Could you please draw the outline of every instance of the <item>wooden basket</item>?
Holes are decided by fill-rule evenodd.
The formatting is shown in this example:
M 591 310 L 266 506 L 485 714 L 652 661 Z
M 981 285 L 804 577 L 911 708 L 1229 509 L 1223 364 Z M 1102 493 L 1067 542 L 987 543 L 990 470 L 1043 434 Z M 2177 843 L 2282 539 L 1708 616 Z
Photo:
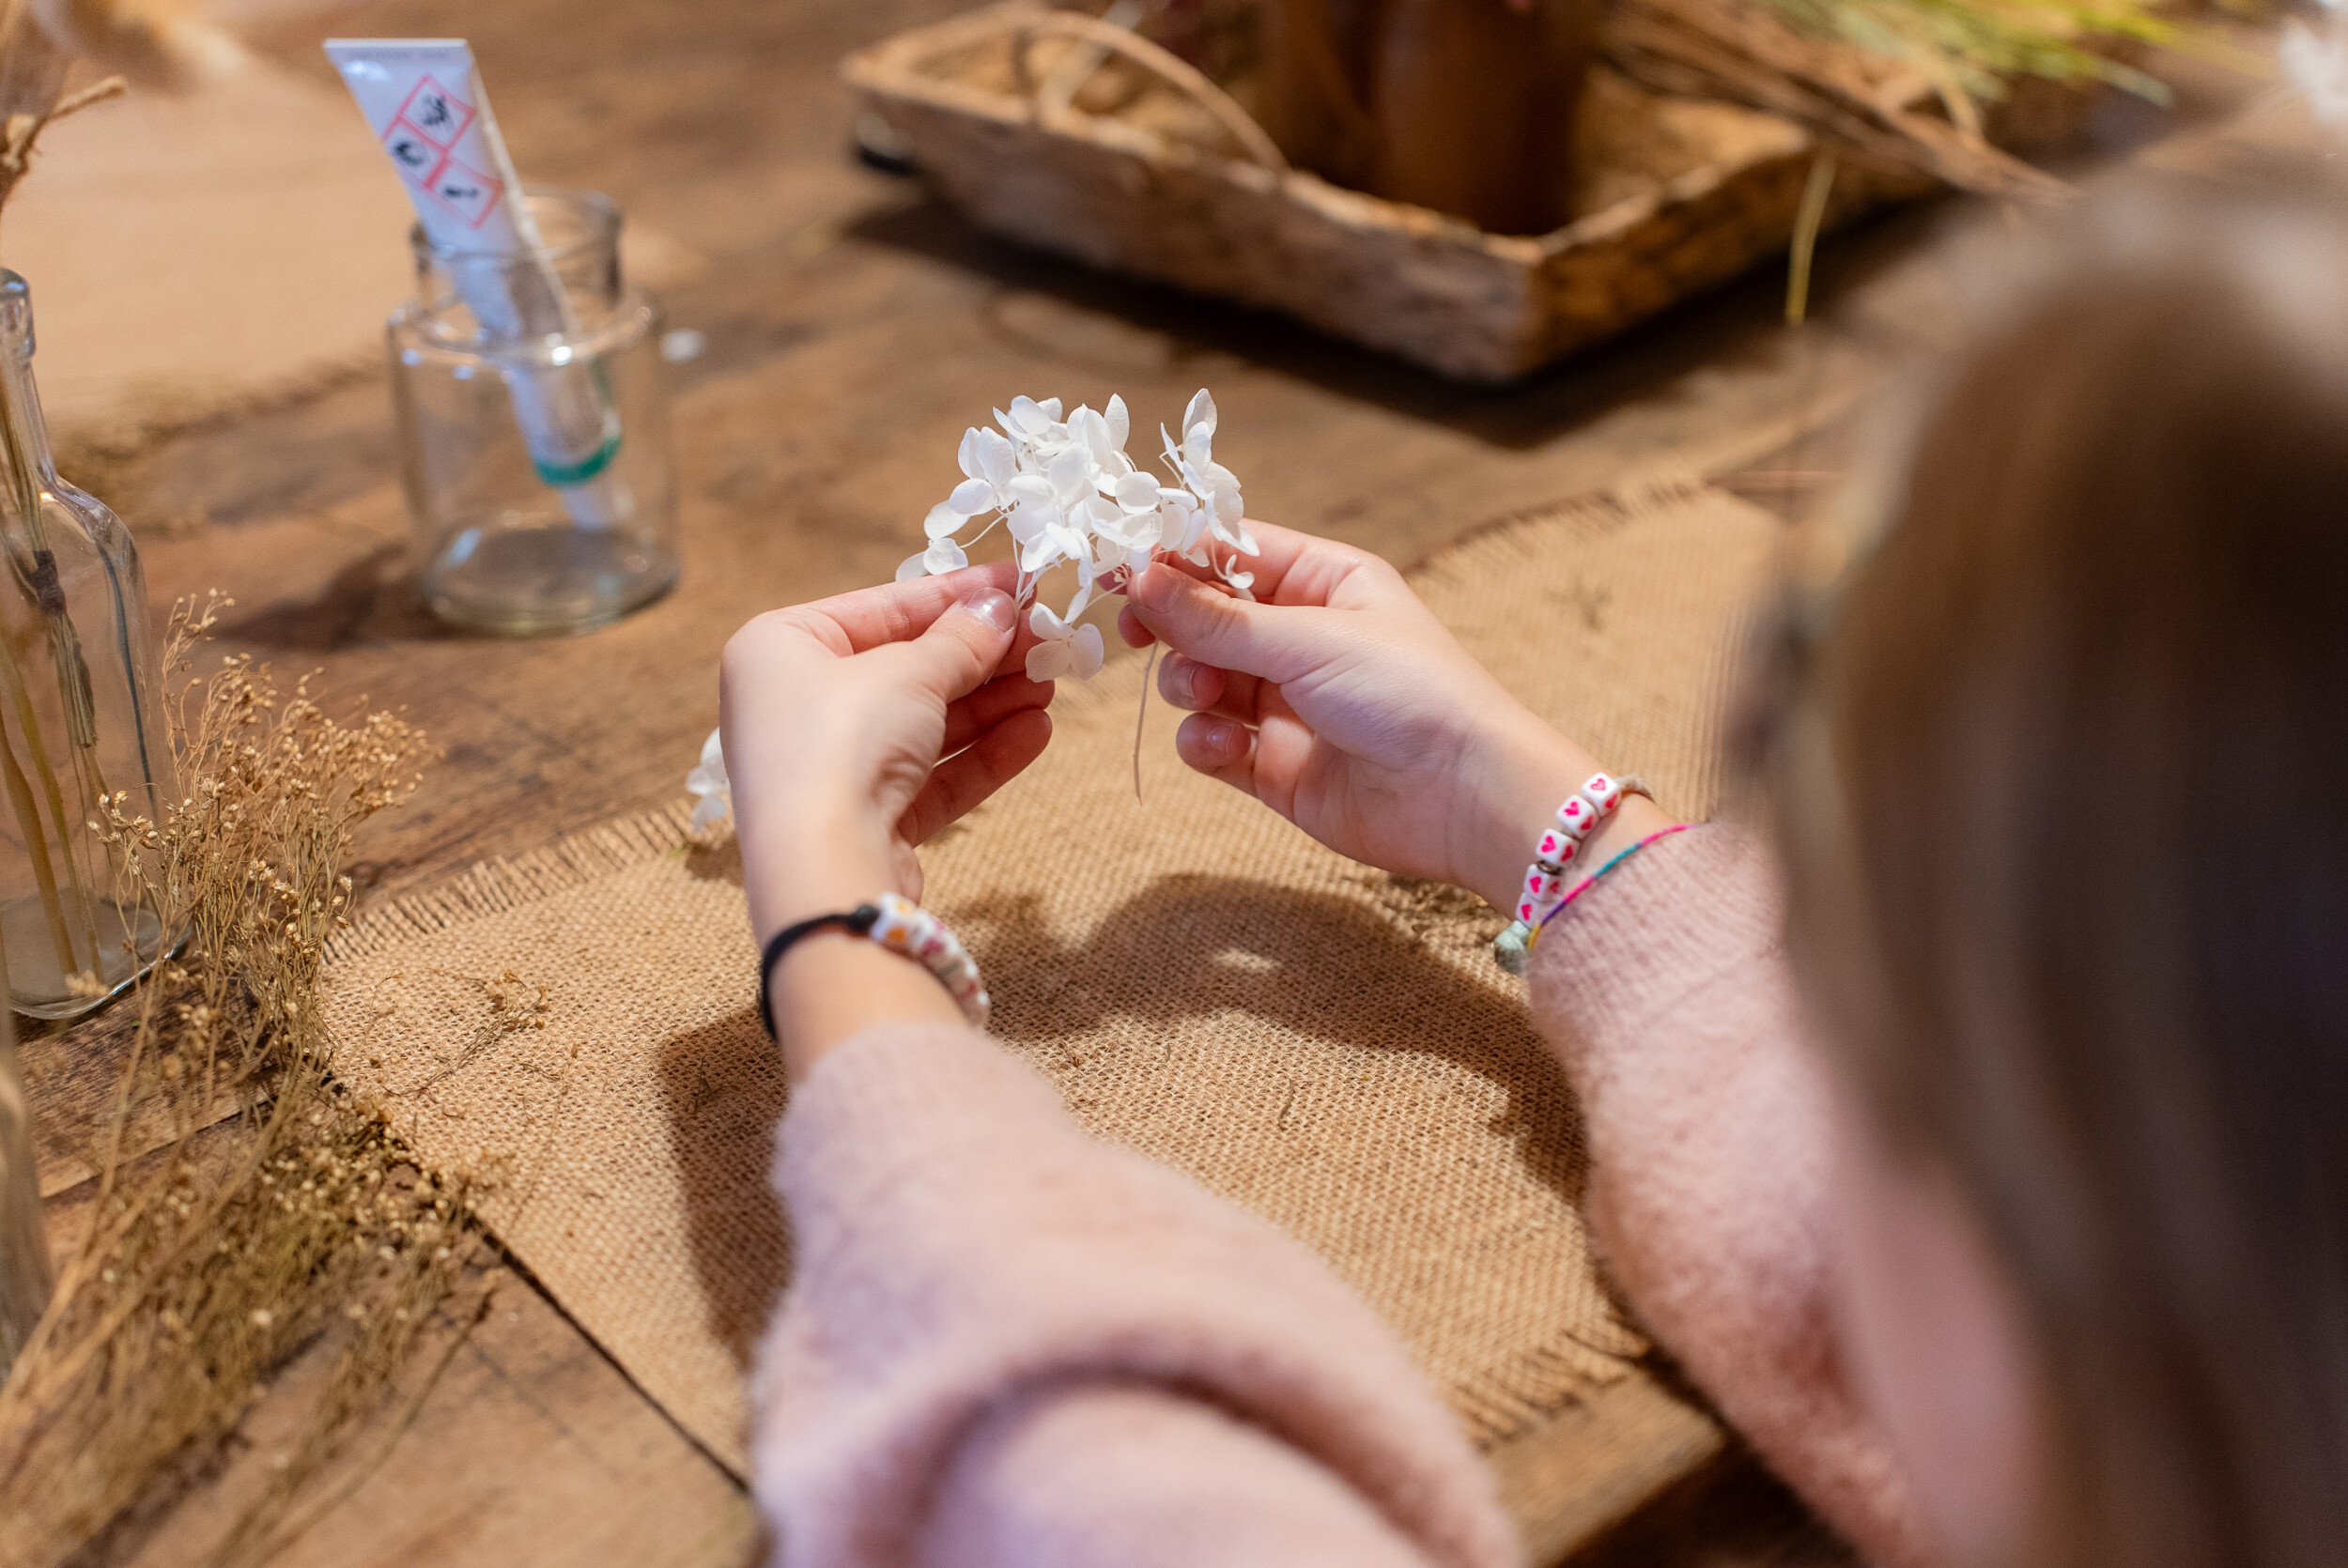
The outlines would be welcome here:
M 909 143 L 915 161 L 949 199 L 989 231 L 1092 264 L 1274 311 L 1460 379 L 1508 381 L 1607 337 L 1784 250 L 1817 145 L 1794 122 L 1730 104 L 1651 94 L 1601 66 L 1582 107 L 1582 217 L 1547 236 L 1499 237 L 1441 214 L 1340 188 L 1289 165 L 1233 97 L 1181 59 L 1120 28 L 1033 0 L 1004 3 L 897 36 L 848 57 L 842 73 Z M 1826 208 L 1830 225 L 1880 202 L 1929 190 L 1923 177 L 1845 166 Z

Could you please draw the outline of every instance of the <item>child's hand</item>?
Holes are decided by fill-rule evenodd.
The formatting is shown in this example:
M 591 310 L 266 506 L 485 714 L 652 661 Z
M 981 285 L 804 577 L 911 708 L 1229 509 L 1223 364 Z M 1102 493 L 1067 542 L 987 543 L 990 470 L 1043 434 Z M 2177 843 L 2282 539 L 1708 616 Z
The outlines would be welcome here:
M 1051 684 L 1029 682 L 1021 670 L 1010 589 L 1016 574 L 1008 563 L 875 588 L 760 616 L 733 636 L 720 661 L 721 726 L 754 931 L 761 942 L 782 926 L 814 914 L 848 908 L 890 889 L 919 899 L 921 872 L 913 849 L 990 795 L 1041 754 L 1049 736 Z
M 1460 884 L 1510 910 L 1535 841 L 1558 804 L 1599 768 L 1597 761 L 1533 715 L 1470 657 L 1387 563 L 1356 548 L 1252 522 L 1262 554 L 1250 561 L 1259 603 L 1244 603 L 1173 566 L 1155 564 L 1133 584 L 1119 629 L 1136 647 L 1159 638 L 1170 647 L 1158 684 L 1169 704 L 1195 711 L 1178 731 L 1177 750 L 1189 766 L 1233 783 L 1337 852 L 1389 870 Z M 1591 860 L 1671 821 L 1648 802 L 1632 797 L 1584 850 Z

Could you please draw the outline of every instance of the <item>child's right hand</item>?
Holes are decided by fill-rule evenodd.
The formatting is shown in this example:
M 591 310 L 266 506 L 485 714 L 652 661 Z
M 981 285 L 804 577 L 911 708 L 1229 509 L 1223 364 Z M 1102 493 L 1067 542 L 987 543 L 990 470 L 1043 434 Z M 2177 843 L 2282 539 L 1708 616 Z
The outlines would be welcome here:
M 1250 561 L 1258 603 L 1241 601 L 1178 566 L 1156 563 L 1133 583 L 1119 626 L 1129 644 L 1166 643 L 1158 686 L 1169 704 L 1194 712 L 1178 731 L 1177 749 L 1186 763 L 1247 792 L 1330 848 L 1371 866 L 1467 886 L 1504 910 L 1511 909 L 1533 846 L 1558 804 L 1599 769 L 1598 761 L 1528 711 L 1473 659 L 1385 561 L 1353 547 L 1251 521 L 1262 553 Z M 1672 821 L 1650 803 L 1632 796 L 1584 849 L 1588 866 Z

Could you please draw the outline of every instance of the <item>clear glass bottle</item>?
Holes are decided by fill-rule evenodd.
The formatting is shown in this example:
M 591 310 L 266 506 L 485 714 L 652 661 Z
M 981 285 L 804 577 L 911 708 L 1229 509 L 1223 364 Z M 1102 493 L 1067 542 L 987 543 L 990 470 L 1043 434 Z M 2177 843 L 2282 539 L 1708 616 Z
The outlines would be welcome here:
M 52 1267 L 46 1240 L 31 1134 L 30 1116 L 16 1062 L 10 1018 L 0 1008 L 0 1379 L 4 1379 L 47 1304 L 52 1289 Z
M 522 254 L 437 249 L 418 227 L 412 234 L 418 297 L 391 318 L 388 333 L 406 495 L 420 555 L 423 595 L 435 613 L 457 624 L 514 637 L 582 632 L 610 623 L 666 592 L 679 575 L 669 414 L 657 305 L 623 279 L 619 254 L 620 212 L 609 199 L 592 192 L 533 188 L 524 198 L 542 245 Z
M 159 919 L 93 827 L 101 799 L 119 792 L 125 813 L 160 822 L 178 796 L 174 761 L 161 706 L 161 682 L 141 566 L 131 536 L 108 507 L 57 476 L 33 377 L 34 332 L 29 287 L 17 273 L 0 272 L 0 954 L 15 1009 L 39 1018 L 71 1017 L 93 1008 L 144 974 L 169 945 Z

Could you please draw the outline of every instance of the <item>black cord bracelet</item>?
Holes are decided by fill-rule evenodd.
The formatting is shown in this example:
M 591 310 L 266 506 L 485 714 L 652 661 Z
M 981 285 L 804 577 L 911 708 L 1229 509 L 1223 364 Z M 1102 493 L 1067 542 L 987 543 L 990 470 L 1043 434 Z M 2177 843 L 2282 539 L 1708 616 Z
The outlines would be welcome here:
M 876 904 L 867 903 L 846 912 L 817 915 L 784 928 L 768 940 L 763 950 L 760 970 L 760 1016 L 770 1038 L 780 1039 L 772 1012 L 769 987 L 774 968 L 785 952 L 800 939 L 826 929 L 840 929 L 860 937 L 870 933 L 882 915 Z

